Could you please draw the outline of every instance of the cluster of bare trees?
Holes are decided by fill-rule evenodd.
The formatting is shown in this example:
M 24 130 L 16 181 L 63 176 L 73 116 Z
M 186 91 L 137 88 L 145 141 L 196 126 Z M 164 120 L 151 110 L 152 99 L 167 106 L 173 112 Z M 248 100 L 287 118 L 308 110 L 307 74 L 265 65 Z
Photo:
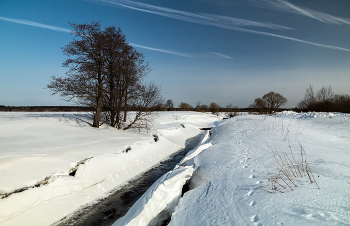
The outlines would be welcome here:
M 72 33 L 76 38 L 63 48 L 63 51 L 68 57 L 62 65 L 69 69 L 66 73 L 66 77 L 52 77 L 50 83 L 46 86 L 55 94 L 60 93 L 62 97 L 69 101 L 74 99 L 81 105 L 93 107 L 93 127 L 98 127 L 104 123 L 107 123 L 119 129 L 128 129 L 135 126 L 139 127 L 148 127 L 152 114 L 149 110 L 163 103 L 163 99 L 160 93 L 160 87 L 156 85 L 152 82 L 148 83 L 144 83 L 143 79 L 150 71 L 148 64 L 145 60 L 143 54 L 139 52 L 126 42 L 126 38 L 120 29 L 113 26 L 107 27 L 103 30 L 98 22 L 93 22 L 90 24 L 70 24 L 73 29 Z M 129 111 L 133 111 L 132 115 Z
M 287 103 L 287 99 L 280 94 L 272 91 L 263 96 L 262 98 L 257 98 L 253 101 L 255 102 L 248 107 L 255 109 L 260 113 L 266 113 L 271 114 L 277 111 L 283 105 Z
M 350 113 L 350 96 L 343 94 L 335 94 L 332 90 L 331 86 L 326 87 L 324 86 L 315 93 L 311 84 L 307 89 L 305 93 L 304 97 L 298 104 L 298 108 L 303 109 L 310 111 L 322 111 L 326 112 L 335 111 L 347 113 Z
M 211 102 L 209 106 L 204 104 L 203 105 L 201 101 L 198 101 L 195 103 L 195 107 L 187 103 L 183 102 L 180 103 L 178 107 L 182 110 L 187 111 L 192 111 L 190 110 L 201 112 L 210 112 L 213 114 L 217 114 L 220 112 L 228 112 L 228 114 L 231 118 L 232 117 L 239 115 L 239 113 L 237 113 L 241 110 L 236 106 L 233 106 L 231 103 L 224 108 L 225 107 L 220 107 L 217 103 L 213 102 Z

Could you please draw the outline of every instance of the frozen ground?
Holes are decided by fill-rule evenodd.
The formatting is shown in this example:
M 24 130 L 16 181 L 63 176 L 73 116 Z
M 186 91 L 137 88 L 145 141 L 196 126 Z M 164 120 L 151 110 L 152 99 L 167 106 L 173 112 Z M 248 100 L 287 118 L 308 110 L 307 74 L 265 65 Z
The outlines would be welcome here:
M 174 170 L 158 180 L 137 202 L 124 217 L 118 220 L 113 226 L 128 225 L 155 225 L 159 222 L 171 216 L 170 226 L 197 225 L 303 225 L 350 225 L 350 115 L 337 113 L 298 113 L 286 111 L 275 116 L 253 115 L 244 115 L 225 120 L 212 129 L 210 137 L 204 135 L 202 141 Z M 190 190 L 181 197 L 179 192 L 186 179 L 190 181 Z
M 130 179 L 152 167 L 173 153 L 184 147 L 187 139 L 199 134 L 199 127 L 212 127 L 216 121 L 221 118 L 213 115 L 193 112 L 176 112 L 172 113 L 164 112 L 155 120 L 154 129 L 148 134 L 121 131 L 108 127 L 97 129 L 90 126 L 90 120 L 80 113 L 17 113 L 1 112 L 0 118 L 0 225 L 50 225 L 65 216 L 82 206 L 91 203 L 95 199 L 105 196 L 110 190 L 123 184 Z M 157 134 L 159 140 L 155 142 L 153 134 Z

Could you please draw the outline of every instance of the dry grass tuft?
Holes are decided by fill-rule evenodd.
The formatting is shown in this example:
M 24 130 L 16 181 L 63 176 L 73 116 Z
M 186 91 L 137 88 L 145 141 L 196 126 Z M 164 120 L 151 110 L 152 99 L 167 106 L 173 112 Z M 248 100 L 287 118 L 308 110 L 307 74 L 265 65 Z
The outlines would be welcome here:
M 270 192 L 278 192 L 283 193 L 287 190 L 292 190 L 306 182 L 313 183 L 317 185 L 318 189 L 320 189 L 308 163 L 306 159 L 306 154 L 304 149 L 299 142 L 300 149 L 299 153 L 295 155 L 292 150 L 292 149 L 289 143 L 290 153 L 282 151 L 273 150 L 267 143 L 267 145 L 274 154 L 274 161 L 276 165 L 277 172 L 272 173 L 268 170 L 263 162 L 262 163 L 270 176 L 268 179 L 269 183 L 268 189 L 266 190 L 261 187 L 256 188 L 258 189 Z

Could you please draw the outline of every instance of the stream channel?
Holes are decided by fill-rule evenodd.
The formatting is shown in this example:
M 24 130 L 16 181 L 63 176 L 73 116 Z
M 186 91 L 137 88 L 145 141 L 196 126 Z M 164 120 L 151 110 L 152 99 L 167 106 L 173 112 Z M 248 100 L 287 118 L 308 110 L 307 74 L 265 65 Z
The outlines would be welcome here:
M 185 148 L 180 150 L 165 160 L 161 162 L 156 166 L 135 179 L 128 181 L 128 183 L 114 191 L 110 192 L 109 196 L 99 200 L 94 204 L 83 207 L 72 214 L 68 217 L 62 219 L 54 224 L 54 226 L 64 226 L 68 225 L 81 226 L 110 226 L 118 219 L 125 215 L 132 206 L 148 189 L 151 185 L 163 175 L 174 168 L 186 155 L 191 150 L 196 147 L 200 140 L 202 133 L 194 137 L 187 139 Z

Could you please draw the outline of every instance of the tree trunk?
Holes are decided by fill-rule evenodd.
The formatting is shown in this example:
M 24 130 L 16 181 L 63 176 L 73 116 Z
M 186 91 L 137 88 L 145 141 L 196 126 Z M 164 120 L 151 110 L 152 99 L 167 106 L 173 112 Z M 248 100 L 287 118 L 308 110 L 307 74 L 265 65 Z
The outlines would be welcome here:
M 102 110 L 102 99 L 103 91 L 102 74 L 102 67 L 101 62 L 98 69 L 98 83 L 97 96 L 96 111 L 94 117 L 93 127 L 99 128 L 100 124 L 100 117 Z

